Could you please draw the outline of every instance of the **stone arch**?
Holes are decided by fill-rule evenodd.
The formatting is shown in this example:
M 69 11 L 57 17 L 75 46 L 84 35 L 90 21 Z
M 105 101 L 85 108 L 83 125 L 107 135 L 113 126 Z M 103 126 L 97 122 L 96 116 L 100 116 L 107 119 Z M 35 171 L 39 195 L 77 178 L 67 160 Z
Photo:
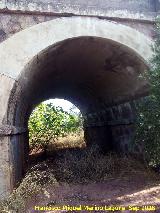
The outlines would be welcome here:
M 42 50 L 51 45 L 64 40 L 71 38 L 83 36 L 91 36 L 100 37 L 113 40 L 120 43 L 125 45 L 132 49 L 143 58 L 146 60 L 150 58 L 152 54 L 151 47 L 152 41 L 148 37 L 134 29 L 130 27 L 125 26 L 121 24 L 110 21 L 102 20 L 95 18 L 72 17 L 70 18 L 58 18 L 54 20 L 42 23 L 26 29 L 17 33 L 10 38 L 5 41 L 1 43 L 0 48 L 1 55 L 0 56 L 0 61 L 3 61 L 0 71 L 0 73 L 11 77 L 12 78 L 16 79 L 23 69 L 26 64 L 36 55 Z
M 124 129 L 114 129 L 111 134 L 118 134 L 115 132 L 123 132 L 121 139 L 126 140 L 125 136 L 126 132 L 130 131 L 126 126 L 133 119 L 132 108 L 129 102 L 129 97 L 133 98 L 146 94 L 146 82 L 139 83 L 137 79 L 138 74 L 147 68 L 147 60 L 152 56 L 151 46 L 152 42 L 146 36 L 131 28 L 116 23 L 94 18 L 89 18 L 75 17 L 73 18 L 62 18 L 43 23 L 19 32 L 1 44 L 0 49 L 1 54 L 0 59 L 3 63 L 0 69 L 1 93 L 1 97 L 0 108 L 1 112 L 0 117 L 2 137 L 1 142 L 8 154 L 4 157 L 0 158 L 0 164 L 6 164 L 10 169 L 6 180 L 5 178 L 6 172 L 2 169 L 2 178 L 0 177 L 1 182 L 0 191 L 5 191 L 10 190 L 22 177 L 26 163 L 27 147 L 25 143 L 27 139 L 27 130 L 26 123 L 27 119 L 24 114 L 28 115 L 32 107 L 50 95 L 46 91 L 57 89 L 52 86 L 48 79 L 53 79 L 52 68 L 57 66 L 55 73 L 61 73 L 60 78 L 63 83 L 68 82 L 67 86 L 61 87 L 60 96 L 66 95 L 68 100 L 72 96 L 72 102 L 81 105 L 80 107 L 86 116 L 86 121 L 87 137 L 89 141 L 90 134 L 102 135 L 102 141 L 106 140 L 105 136 L 108 131 L 108 127 L 102 128 L 102 126 L 109 125 L 111 126 L 118 125 L 119 119 L 123 118 L 124 111 L 127 111 L 129 115 L 128 120 L 123 120 Z M 108 72 L 114 67 L 112 66 L 116 66 L 117 70 L 125 73 L 126 85 L 132 85 L 125 88 L 122 82 L 121 84 L 122 98 L 118 98 L 120 95 L 115 86 L 115 91 L 111 92 L 112 83 L 120 84 L 119 77 L 115 77 L 115 74 L 105 74 L 104 70 Z M 74 82 L 78 83 L 78 79 L 80 79 L 81 89 L 76 88 L 76 93 L 72 93 L 74 87 L 70 87 L 73 83 L 64 73 L 64 69 L 73 76 L 76 68 L 80 74 L 80 70 L 84 70 L 81 75 L 75 75 Z M 78 61 L 78 57 L 82 57 L 84 63 L 81 66 L 73 65 L 73 69 L 69 64 L 74 62 L 71 56 L 75 56 Z M 38 83 L 46 79 L 46 87 L 45 91 L 40 90 L 40 95 L 34 96 L 34 91 L 42 86 Z M 98 84 L 96 68 L 96 63 L 100 67 L 99 70 L 103 70 L 103 74 Z M 58 60 L 62 64 L 67 64 L 60 66 L 55 64 Z M 63 91 L 69 86 L 69 93 Z M 84 48 L 86 48 L 86 54 L 82 54 Z M 82 99 L 78 102 L 76 95 Z M 117 116 L 121 116 L 114 120 L 112 118 Z M 110 96 L 107 91 L 114 94 Z M 87 80 L 84 85 L 82 81 Z M 85 59 L 89 57 L 89 62 Z M 87 100 L 83 100 L 85 95 Z M 111 97 L 116 97 L 113 101 Z M 21 154 L 18 156 L 19 149 Z M 60 81 L 54 81 L 55 84 Z M 111 60 L 115 63 L 108 62 Z M 108 86 L 110 81 L 113 82 Z M 93 51 L 96 56 L 94 58 Z M 121 80 L 123 80 L 123 73 L 122 76 Z M 90 106 L 95 106 L 94 109 Z M 110 58 L 115 57 L 114 60 Z
M 1 60 L 0 74 L 4 76 L 1 79 L 2 85 L 4 81 L 7 81 L 8 88 L 7 91 L 10 90 L 14 82 L 18 77 L 23 69 L 31 59 L 35 56 L 41 51 L 51 45 L 57 42 L 70 38 L 82 36 L 93 36 L 105 38 L 113 40 L 125 45 L 132 49 L 143 58 L 146 62 L 151 57 L 152 53 L 151 46 L 153 42 L 147 37 L 141 33 L 130 27 L 125 26 L 114 22 L 102 20 L 95 18 L 90 18 L 75 17 L 71 18 L 59 18 L 51 21 L 45 22 L 29 28 L 18 33 L 13 36 L 0 44 L 0 62 Z M 1 97 L 3 100 L 0 104 L 1 111 L 0 120 L 2 121 L 6 112 L 5 110 L 7 106 L 8 100 L 8 93 L 4 92 L 4 87 L 1 91 Z

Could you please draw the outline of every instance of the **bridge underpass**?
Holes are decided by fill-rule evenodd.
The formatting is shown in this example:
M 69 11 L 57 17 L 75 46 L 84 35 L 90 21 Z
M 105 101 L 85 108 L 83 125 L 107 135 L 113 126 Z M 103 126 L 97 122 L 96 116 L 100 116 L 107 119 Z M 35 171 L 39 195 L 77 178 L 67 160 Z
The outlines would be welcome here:
M 148 90 L 145 82 L 138 77 L 147 67 L 142 59 L 133 51 L 123 45 L 113 41 L 101 38 L 91 37 L 80 37 L 63 41 L 51 46 L 40 53 L 38 57 L 32 59 L 30 63 L 25 68 L 19 78 L 18 83 L 16 82 L 13 88 L 9 102 L 8 119 L 8 123 L 12 121 L 13 125 L 23 127 L 27 130 L 27 124 L 29 116 L 34 107 L 41 102 L 50 98 L 63 98 L 68 100 L 75 104 L 81 111 L 84 117 L 84 132 L 87 145 L 97 144 L 105 151 L 115 150 L 119 152 L 129 153 L 130 149 L 130 144 L 134 134 L 134 126 L 135 114 L 133 100 L 146 94 Z M 25 164 L 27 164 L 28 151 L 28 139 L 27 134 L 13 136 L 12 139 L 14 144 L 13 151 L 15 156 L 14 160 L 15 168 L 14 181 L 20 180 L 25 170 Z M 22 141 L 24 141 L 23 148 L 24 150 L 20 152 Z M 18 163 L 22 161 L 22 166 Z
M 93 20 L 88 19 L 87 22 L 78 18 L 70 19 L 58 21 L 54 21 L 50 23 L 41 24 L 37 27 L 30 28 L 19 33 L 14 37 L 3 43 L 0 47 L 2 54 L 0 59 L 4 62 L 1 68 L 1 77 L 3 96 L 3 103 L 1 102 L 1 146 L 4 153 L 0 160 L 2 165 L 7 166 L 0 169 L 2 170 L 0 190 L 6 192 L 11 191 L 15 185 L 19 182 L 25 173 L 28 162 L 28 120 L 31 113 L 35 106 L 41 102 L 50 98 L 62 98 L 70 101 L 80 109 L 84 118 L 84 132 L 87 145 L 98 144 L 104 152 L 112 150 L 119 152 L 130 152 L 130 143 L 134 135 L 134 123 L 135 119 L 134 100 L 139 98 L 148 94 L 148 87 L 146 82 L 138 76 L 148 68 L 147 63 L 144 58 L 149 58 L 150 54 L 150 40 L 138 32 L 127 27 L 116 26 L 112 23 L 107 23 L 101 20 Z M 66 28 L 65 34 L 61 35 L 61 26 L 64 30 L 64 25 Z M 32 40 L 26 40 L 32 32 Z M 8 50 L 9 52 L 7 60 L 4 58 Z M 134 40 L 135 34 L 139 40 Z M 18 47 L 16 50 L 16 39 L 18 43 Z M 52 39 L 52 32 L 55 32 Z M 142 45 L 138 45 L 140 40 Z M 67 26 L 68 21 L 71 25 Z

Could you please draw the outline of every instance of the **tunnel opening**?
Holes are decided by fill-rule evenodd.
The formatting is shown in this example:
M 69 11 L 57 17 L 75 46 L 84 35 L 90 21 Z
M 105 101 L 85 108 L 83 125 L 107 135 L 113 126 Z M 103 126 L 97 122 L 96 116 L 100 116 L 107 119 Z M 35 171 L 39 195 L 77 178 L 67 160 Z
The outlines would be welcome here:
M 83 122 L 83 118 L 81 113 L 79 109 L 69 101 L 62 99 L 50 99 L 43 102 L 37 106 L 32 112 L 30 116 L 28 121 L 29 137 L 29 164 L 32 165 L 41 161 L 47 160 L 47 158 L 52 158 L 58 152 L 63 150 L 78 149 L 82 149 L 86 147 L 86 144 L 84 139 Z
M 124 45 L 109 39 L 99 37 L 83 36 L 64 40 L 48 47 L 37 55 L 27 64 L 15 85 L 10 96 L 7 119 L 7 123 L 22 128 L 26 130 L 23 134 L 14 136 L 12 138 L 16 145 L 13 147 L 13 151 L 17 157 L 13 161 L 15 165 L 14 177 L 15 181 L 20 180 L 25 171 L 26 166 L 28 163 L 28 154 L 29 150 L 28 143 L 28 119 L 33 109 L 40 103 L 51 98 L 60 98 L 65 99 L 71 102 L 80 109 L 84 120 L 83 126 L 86 145 L 90 146 L 94 144 L 98 145 L 104 153 L 111 151 L 122 153 L 128 153 L 132 151 L 130 145 L 134 135 L 134 129 L 135 115 L 134 100 L 139 98 L 148 94 L 148 86 L 146 82 L 138 76 L 148 68 L 146 63 L 135 51 Z M 21 150 L 21 155 L 17 154 L 17 150 Z

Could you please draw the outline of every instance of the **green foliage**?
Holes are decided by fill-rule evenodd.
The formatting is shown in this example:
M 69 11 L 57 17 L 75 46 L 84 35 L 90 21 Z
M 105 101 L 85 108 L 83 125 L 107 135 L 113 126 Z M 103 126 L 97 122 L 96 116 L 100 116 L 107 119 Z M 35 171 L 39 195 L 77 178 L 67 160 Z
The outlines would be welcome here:
M 160 164 L 160 120 L 159 115 L 160 117 L 160 111 L 159 113 L 160 105 L 151 97 L 153 96 L 149 96 L 137 105 L 138 111 L 137 130 L 136 139 L 136 143 L 140 144 L 145 147 L 143 149 L 145 159 L 147 160 L 150 165 L 155 166 Z
M 151 69 L 146 72 L 144 76 L 149 82 L 150 84 L 150 95 L 142 100 L 137 104 L 138 113 L 137 126 L 136 143 L 146 144 L 145 145 L 144 147 L 145 157 L 149 163 L 153 166 L 159 165 L 160 163 L 160 22 L 158 21 L 156 26 L 157 32 L 157 38 L 154 46 L 153 47 L 154 54 L 152 59 L 151 62 Z
M 70 133 L 74 133 L 79 132 L 82 126 L 82 119 L 80 115 L 78 115 L 71 113 L 66 112 L 60 107 L 55 107 L 52 103 L 48 104 L 42 103 L 41 104 L 37 106 L 31 115 L 28 123 L 29 127 L 29 140 L 31 149 L 35 147 L 44 147 L 52 141 L 52 142 L 59 137 L 62 137 Z

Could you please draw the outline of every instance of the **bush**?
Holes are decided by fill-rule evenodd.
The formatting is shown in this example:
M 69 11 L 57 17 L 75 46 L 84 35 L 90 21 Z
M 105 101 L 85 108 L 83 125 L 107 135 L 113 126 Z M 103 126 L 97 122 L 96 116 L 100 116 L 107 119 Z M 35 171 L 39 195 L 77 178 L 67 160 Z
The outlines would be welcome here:
M 52 142 L 59 137 L 63 137 L 67 135 L 67 134 L 80 132 L 82 128 L 82 120 L 81 116 L 66 112 L 60 107 L 55 107 L 53 104 L 49 103 L 51 104 L 40 103 L 42 104 L 38 105 L 31 115 L 28 123 L 29 129 L 29 141 L 31 149 L 38 147 L 39 148 L 45 148 L 52 140 Z
M 137 103 L 137 123 L 136 140 L 135 140 L 137 144 L 144 144 L 144 156 L 147 161 L 150 165 L 155 166 L 160 165 L 160 35 L 160 22 L 158 21 L 156 26 L 157 30 L 157 40 L 156 38 L 155 44 L 153 48 L 154 53 L 153 57 L 151 61 L 151 69 L 146 72 L 145 73 L 143 77 L 147 80 L 149 81 L 150 87 L 150 92 L 149 96 L 143 99 Z

